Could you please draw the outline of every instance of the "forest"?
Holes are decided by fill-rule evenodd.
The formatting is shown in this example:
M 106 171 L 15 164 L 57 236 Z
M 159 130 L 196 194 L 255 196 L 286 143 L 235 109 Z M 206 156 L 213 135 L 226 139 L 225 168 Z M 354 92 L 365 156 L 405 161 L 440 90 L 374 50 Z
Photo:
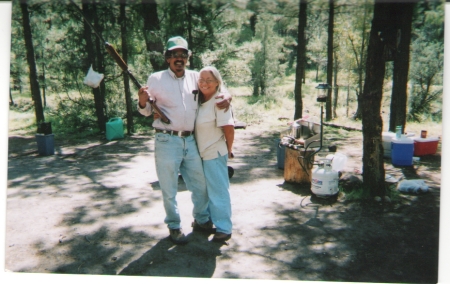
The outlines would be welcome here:
M 35 112 L 35 125 L 48 120 L 60 134 L 103 133 L 108 118 L 123 117 L 129 135 L 149 125 L 136 111 L 137 89 L 105 48 L 105 42 L 115 48 L 137 81 L 145 83 L 149 74 L 167 68 L 163 55 L 165 44 L 169 36 L 180 35 L 186 38 L 193 55 L 189 61 L 189 69 L 198 70 L 207 65 L 213 65 L 220 70 L 228 87 L 236 98 L 244 97 L 248 104 L 271 101 L 265 108 L 276 107 L 290 120 L 301 118 L 305 113 L 305 100 L 309 100 L 316 84 L 325 83 L 332 87 L 328 91 L 325 109 L 325 121 L 331 122 L 341 116 L 362 126 L 365 143 L 381 134 L 380 103 L 383 98 L 389 97 L 388 129 L 393 132 L 397 125 L 405 126 L 409 122 L 423 122 L 440 123 L 442 118 L 442 98 L 444 30 L 444 1 L 429 0 L 392 1 L 374 0 L 242 0 L 220 1 L 191 0 L 185 1 L 163 0 L 73 1 L 15 0 L 12 4 L 10 106 Z M 99 87 L 94 89 L 82 83 L 91 65 L 95 71 L 105 75 Z M 377 152 L 377 145 L 364 144 L 365 166 L 380 167 L 379 157 L 370 157 L 369 153 Z M 366 183 L 372 183 L 385 173 L 381 167 L 379 172 L 364 177 Z M 280 97 L 286 97 L 295 107 L 291 114 L 281 104 Z M 246 122 L 251 122 L 251 116 L 240 111 L 239 116 Z M 31 98 L 25 106 L 16 103 L 23 98 Z M 345 115 L 336 111 L 346 105 Z

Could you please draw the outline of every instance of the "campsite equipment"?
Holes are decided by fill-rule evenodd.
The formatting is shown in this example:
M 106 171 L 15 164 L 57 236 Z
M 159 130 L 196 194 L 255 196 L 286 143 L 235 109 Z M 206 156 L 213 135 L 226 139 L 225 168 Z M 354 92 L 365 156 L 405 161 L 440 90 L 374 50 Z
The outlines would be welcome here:
M 53 155 L 54 153 L 54 134 L 52 134 L 52 131 L 51 122 L 39 122 L 37 128 L 37 132 L 35 136 L 38 149 L 38 154 L 42 156 Z
M 320 134 L 320 124 L 315 122 L 304 119 L 301 119 L 294 121 L 291 127 L 291 136 L 297 139 L 307 139 L 311 137 L 316 134 Z
M 333 170 L 337 172 L 342 171 L 343 167 L 344 168 L 347 161 L 347 156 L 341 153 L 336 153 L 333 155 L 331 154 L 326 156 L 326 160 L 327 159 L 331 160 L 332 168 Z
M 311 183 L 311 173 L 313 166 L 309 157 L 314 154 L 314 150 L 305 150 L 304 148 L 300 148 L 286 147 L 285 150 L 284 176 L 285 182 L 300 183 L 298 184 L 307 183 Z M 314 158 L 314 156 L 311 157 Z
M 395 138 L 396 138 L 396 133 L 392 132 L 382 132 L 382 143 L 384 151 L 383 153 L 383 157 L 386 158 L 391 158 L 392 139 Z M 416 135 L 414 133 L 410 133 L 406 134 L 406 132 L 404 136 L 408 137 L 412 137 Z
M 277 151 L 277 167 L 280 169 L 284 169 L 285 159 L 285 150 L 286 146 L 281 143 L 281 139 L 275 139 L 275 143 Z
M 124 138 L 123 122 L 121 118 L 117 117 L 113 118 L 111 118 L 106 124 L 106 136 L 107 140 L 111 140 Z
M 54 134 L 48 134 L 36 133 L 35 136 L 37 144 L 38 150 L 38 154 L 42 156 L 54 155 Z
M 402 132 L 402 126 L 396 126 L 396 138 L 399 139 L 401 138 Z
M 423 179 L 414 179 L 410 180 L 402 180 L 397 186 L 397 190 L 408 193 L 423 193 L 427 192 L 429 188 L 428 186 Z
M 316 87 L 317 91 L 318 89 L 319 91 L 317 95 L 317 102 L 322 102 L 320 103 L 326 102 L 328 94 L 328 89 L 331 89 L 331 86 L 326 83 L 322 83 L 317 86 Z
M 338 172 L 332 169 L 332 165 L 331 160 L 327 159 L 323 159 L 316 169 L 314 170 L 312 174 L 311 189 L 312 193 L 319 197 L 330 197 L 337 194 L 339 190 L 338 185 L 339 179 Z
M 426 130 L 422 130 L 421 132 L 421 136 L 419 137 L 423 138 L 426 138 L 427 136 L 427 131 Z
M 228 177 L 231 178 L 233 177 L 234 173 L 234 168 L 230 166 L 227 166 L 228 170 Z
M 414 140 L 414 156 L 419 156 L 432 155 L 436 153 L 439 141 L 439 138 L 435 137 L 423 138 L 416 137 L 412 140 Z
M 99 87 L 100 83 L 104 77 L 104 75 L 94 71 L 91 65 L 89 70 L 83 82 L 85 84 L 91 87 L 91 88 L 95 88 Z
M 414 144 L 412 139 L 403 135 L 400 139 L 396 138 L 392 138 L 391 151 L 391 161 L 394 166 L 412 166 L 413 162 Z
M 88 21 L 83 12 L 72 0 L 70 1 L 77 9 L 83 18 L 90 27 L 97 37 L 103 42 L 104 42 L 105 48 L 122 70 L 128 76 L 138 89 L 142 89 L 142 86 L 133 75 L 129 69 L 127 65 L 112 45 L 104 40 L 101 35 L 97 33 L 90 22 Z M 149 98 L 149 102 L 152 107 L 156 113 L 160 114 L 160 119 L 165 123 L 169 124 L 170 120 L 166 117 L 153 100 Z
M 311 191 L 315 194 L 322 197 L 327 197 L 335 195 L 338 191 L 337 181 L 339 180 L 337 171 L 332 169 L 332 164 L 329 159 L 326 165 L 326 169 L 323 162 L 319 162 L 315 163 L 315 155 L 320 152 L 323 146 L 323 125 L 324 103 L 326 102 L 331 86 L 325 83 L 321 83 L 316 87 L 317 93 L 317 100 L 320 104 L 320 123 L 317 123 L 317 118 L 308 120 L 306 118 L 297 120 L 292 123 L 290 132 L 282 137 L 279 144 L 285 146 L 284 177 L 287 182 L 291 182 L 302 183 L 307 182 L 311 184 Z M 346 155 L 336 154 L 335 167 L 341 170 L 344 166 L 346 161 Z M 277 155 L 278 161 L 278 167 L 281 159 Z M 314 164 L 319 168 L 313 169 Z M 336 148 L 332 147 L 334 152 Z

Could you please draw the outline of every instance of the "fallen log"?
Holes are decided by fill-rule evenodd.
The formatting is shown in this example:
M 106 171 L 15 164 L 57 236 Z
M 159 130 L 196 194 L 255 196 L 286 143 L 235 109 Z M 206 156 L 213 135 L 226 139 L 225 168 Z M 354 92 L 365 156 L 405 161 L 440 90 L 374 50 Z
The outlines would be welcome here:
M 361 133 L 362 129 L 351 127 L 339 125 L 334 124 L 330 123 L 327 123 L 323 122 L 323 125 L 335 128 L 343 129 L 349 131 L 360 131 Z

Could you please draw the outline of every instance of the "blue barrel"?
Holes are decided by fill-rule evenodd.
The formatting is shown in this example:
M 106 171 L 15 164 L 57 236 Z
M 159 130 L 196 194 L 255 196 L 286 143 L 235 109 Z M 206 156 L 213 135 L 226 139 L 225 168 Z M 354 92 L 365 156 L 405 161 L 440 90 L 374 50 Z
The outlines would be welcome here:
M 285 159 L 285 146 L 280 144 L 281 139 L 275 139 L 275 145 L 277 152 L 277 167 L 280 169 L 284 169 Z
M 414 143 L 412 139 L 405 137 L 401 137 L 400 139 L 394 138 L 392 139 L 391 144 L 391 161 L 394 166 L 412 166 L 413 164 Z

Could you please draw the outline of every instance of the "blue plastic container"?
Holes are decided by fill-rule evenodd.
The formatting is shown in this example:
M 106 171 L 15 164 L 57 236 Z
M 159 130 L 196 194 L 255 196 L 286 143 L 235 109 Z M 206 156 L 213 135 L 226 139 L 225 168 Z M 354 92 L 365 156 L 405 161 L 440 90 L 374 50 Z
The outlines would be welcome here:
M 401 137 L 400 139 L 394 138 L 392 139 L 391 146 L 391 161 L 394 166 L 412 166 L 413 164 L 414 142 L 412 139 L 405 137 Z
M 38 150 L 39 155 L 44 156 L 53 155 L 54 153 L 54 134 L 50 134 L 46 135 L 45 134 L 37 133 L 35 136 L 37 144 Z
M 280 169 L 284 169 L 285 159 L 285 146 L 280 144 L 281 139 L 276 139 L 275 142 L 276 142 L 275 146 L 277 150 L 277 167 Z
M 106 139 L 109 140 L 120 139 L 124 138 L 123 122 L 121 118 L 117 117 L 113 118 L 111 118 L 106 124 Z

